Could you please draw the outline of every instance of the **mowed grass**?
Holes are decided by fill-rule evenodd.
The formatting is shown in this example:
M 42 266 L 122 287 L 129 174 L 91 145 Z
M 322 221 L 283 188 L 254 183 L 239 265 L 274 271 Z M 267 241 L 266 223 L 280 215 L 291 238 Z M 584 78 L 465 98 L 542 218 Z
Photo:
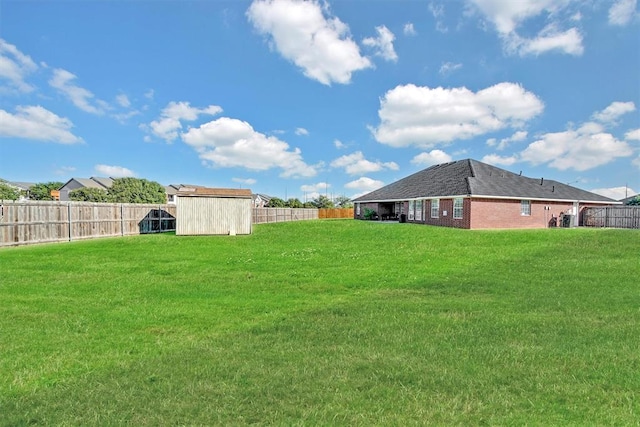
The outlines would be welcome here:
M 640 418 L 640 232 L 635 230 L 571 229 L 500 231 L 470 231 L 401 224 L 334 220 L 258 225 L 250 237 L 153 235 L 4 249 L 0 250 L 0 425 L 232 425 L 255 424 L 298 425 L 637 425 Z

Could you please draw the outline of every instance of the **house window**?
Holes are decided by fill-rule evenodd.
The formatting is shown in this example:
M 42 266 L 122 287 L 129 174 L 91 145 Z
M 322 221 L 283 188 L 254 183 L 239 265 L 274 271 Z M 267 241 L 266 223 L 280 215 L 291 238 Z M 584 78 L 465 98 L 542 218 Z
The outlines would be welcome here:
M 356 215 L 359 216 L 360 216 L 360 203 L 356 203 Z
M 453 209 L 453 218 L 456 219 L 462 219 L 463 217 L 463 198 L 456 198 L 455 200 L 454 198 Z
M 531 207 L 530 200 L 521 200 L 521 215 L 524 216 L 530 216 L 531 214 Z
M 438 218 L 439 216 L 439 199 L 435 199 L 431 200 L 431 218 Z
M 415 217 L 414 213 L 415 209 L 415 201 L 411 200 L 410 202 L 409 200 L 408 216 L 408 220 L 412 221 Z
M 418 221 L 422 221 L 423 203 L 423 201 L 421 200 L 417 200 L 415 203 L 415 220 Z

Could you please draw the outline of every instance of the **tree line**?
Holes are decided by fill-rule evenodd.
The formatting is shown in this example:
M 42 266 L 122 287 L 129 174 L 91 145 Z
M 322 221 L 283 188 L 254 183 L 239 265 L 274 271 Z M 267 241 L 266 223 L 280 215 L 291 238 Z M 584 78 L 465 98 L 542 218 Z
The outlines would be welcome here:
M 296 198 L 291 198 L 286 201 L 277 197 L 271 198 L 266 207 L 297 208 L 316 208 L 320 209 L 325 208 L 349 208 L 353 207 L 353 204 L 349 198 L 345 196 L 340 196 L 333 200 L 323 194 L 312 200 L 304 203 Z
M 126 203 L 138 203 L 161 204 L 166 203 L 166 194 L 164 186 L 154 181 L 149 181 L 145 179 L 127 177 L 114 179 L 111 188 L 107 189 L 85 187 L 69 191 L 69 199 L 73 201 L 91 202 Z M 17 189 L 0 180 L 0 200 L 18 200 L 22 195 L 32 200 L 54 200 L 51 190 L 59 190 L 64 184 L 60 182 L 50 182 L 33 184 L 27 192 Z M 349 197 L 342 196 L 332 199 L 323 194 L 310 201 L 302 202 L 296 198 L 291 198 L 286 201 L 277 197 L 271 198 L 266 207 L 307 208 L 350 208 L 354 206 Z
M 88 187 L 76 189 L 69 192 L 69 199 L 73 201 L 94 202 L 123 203 L 138 203 L 161 204 L 166 203 L 166 192 L 164 186 L 154 181 L 150 181 L 143 179 L 127 177 L 114 179 L 111 187 L 107 190 L 99 188 L 88 188 Z M 56 182 L 38 183 L 30 187 L 27 193 L 11 186 L 4 182 L 0 182 L 0 199 L 9 200 L 18 200 L 21 196 L 25 196 L 32 200 L 54 200 L 52 194 L 52 190 L 59 190 L 64 184 L 61 182 Z

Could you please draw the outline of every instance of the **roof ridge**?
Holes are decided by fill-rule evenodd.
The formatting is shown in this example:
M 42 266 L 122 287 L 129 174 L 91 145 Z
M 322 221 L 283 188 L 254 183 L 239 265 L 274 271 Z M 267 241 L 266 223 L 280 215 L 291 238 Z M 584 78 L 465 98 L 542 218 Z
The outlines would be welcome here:
M 471 180 L 468 178 L 472 177 L 475 178 L 476 176 L 474 161 L 473 159 L 468 158 L 467 161 L 471 172 L 471 176 L 466 177 L 465 180 L 466 185 L 467 189 L 467 194 L 471 195 L 472 194 L 473 194 L 471 186 Z

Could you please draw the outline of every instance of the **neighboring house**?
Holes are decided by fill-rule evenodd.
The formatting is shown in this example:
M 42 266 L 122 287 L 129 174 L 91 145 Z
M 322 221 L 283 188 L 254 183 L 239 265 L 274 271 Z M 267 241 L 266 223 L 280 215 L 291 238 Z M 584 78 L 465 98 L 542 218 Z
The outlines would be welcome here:
M 167 197 L 167 204 L 176 204 L 176 196 L 180 191 L 181 189 L 186 188 L 204 188 L 201 186 L 189 184 L 172 184 L 165 186 L 165 190 Z
M 176 196 L 181 186 L 172 184 L 171 185 L 165 186 L 165 190 L 167 197 L 167 203 L 170 204 L 175 204 L 176 202 Z
M 72 178 L 63 185 L 59 190 L 59 200 L 64 201 L 69 201 L 69 192 L 76 189 L 83 188 L 98 188 L 107 191 L 113 184 L 115 178 L 95 177 L 89 178 Z M 167 186 L 164 186 L 168 204 L 175 204 L 176 194 L 184 187 L 200 187 L 186 184 L 172 184 Z
M 22 201 L 23 200 L 27 200 L 29 197 L 29 191 L 31 187 L 35 185 L 35 183 L 28 182 L 24 182 L 8 181 L 2 180 L 3 183 L 11 187 L 20 191 L 20 196 L 18 200 Z
M 271 197 L 263 194 L 253 194 L 252 197 L 253 202 L 253 206 L 256 208 L 261 208 L 266 207 L 271 199 Z
M 252 194 L 250 189 L 228 189 L 196 187 L 184 187 L 177 193 L 176 202 L 176 235 L 224 235 L 251 234 L 252 228 Z
M 112 186 L 113 182 L 113 178 L 95 177 L 87 178 L 72 178 L 59 188 L 59 201 L 70 201 L 69 194 L 70 192 L 76 189 L 83 188 L 96 188 L 101 189 L 106 191 Z
M 612 199 L 555 181 L 542 178 L 530 178 L 487 164 L 471 159 L 466 159 L 430 167 L 358 198 L 354 199 L 354 218 L 365 219 L 365 215 L 375 212 L 377 219 L 397 218 L 407 222 L 470 229 L 511 228 L 543 228 L 551 226 L 572 226 L 579 225 L 581 210 L 586 207 L 621 204 Z
M 635 199 L 640 197 L 640 194 L 636 194 L 636 195 L 631 196 L 620 200 L 620 202 L 624 205 L 626 205 L 631 201 Z

